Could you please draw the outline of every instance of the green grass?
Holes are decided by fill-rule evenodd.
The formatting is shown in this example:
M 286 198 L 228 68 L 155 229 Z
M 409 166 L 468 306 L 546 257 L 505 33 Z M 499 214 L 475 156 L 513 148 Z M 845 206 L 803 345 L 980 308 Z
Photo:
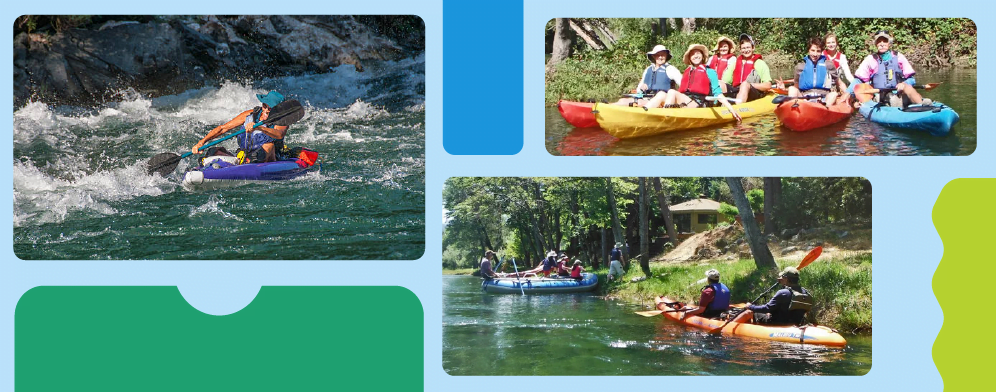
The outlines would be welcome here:
M 470 275 L 478 269 L 475 268 L 469 268 L 447 269 L 443 268 L 442 273 L 444 275 Z
M 707 263 L 674 265 L 656 264 L 651 266 L 653 277 L 637 283 L 630 283 L 630 279 L 643 276 L 638 265 L 632 264 L 630 270 L 621 280 L 608 283 L 606 279 L 607 269 L 594 271 L 599 277 L 601 291 L 608 296 L 620 298 L 653 306 L 653 298 L 660 295 L 693 303 L 697 301 L 701 288 L 705 285 L 694 283 L 703 277 L 706 270 L 714 268 L 720 271 L 723 283 L 730 287 L 733 302 L 746 302 L 752 300 L 775 283 L 774 278 L 765 275 L 756 270 L 753 260 L 740 260 L 735 262 L 716 261 Z M 870 332 L 872 327 L 871 254 L 861 254 L 839 259 L 819 259 L 802 270 L 801 284 L 817 299 L 814 308 L 808 316 L 810 321 L 851 333 Z M 796 261 L 778 261 L 779 268 L 791 265 L 798 265 Z

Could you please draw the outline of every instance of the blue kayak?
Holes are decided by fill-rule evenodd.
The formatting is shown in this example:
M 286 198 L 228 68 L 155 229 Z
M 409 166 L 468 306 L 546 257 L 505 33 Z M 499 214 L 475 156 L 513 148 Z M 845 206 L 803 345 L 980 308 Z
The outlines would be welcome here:
M 875 123 L 891 128 L 917 130 L 930 132 L 933 136 L 944 136 L 948 134 L 953 126 L 959 121 L 959 115 L 951 108 L 935 101 L 931 106 L 911 105 L 905 109 L 881 105 L 873 101 L 869 101 L 862 104 L 859 111 L 863 116 Z
M 224 156 L 216 156 L 204 158 L 202 165 L 190 170 L 184 175 L 183 184 L 186 188 L 199 189 L 216 189 L 253 182 L 267 182 L 293 179 L 321 167 L 317 162 L 317 153 L 306 150 L 308 154 L 302 153 L 299 157 L 280 160 L 274 162 L 237 164 L 234 157 Z
M 569 277 L 550 278 L 544 277 L 516 278 L 500 278 L 482 282 L 482 289 L 489 293 L 496 293 L 503 294 L 512 293 L 517 294 L 521 293 L 534 294 L 559 293 L 573 293 L 590 291 L 595 289 L 599 283 L 596 275 L 592 273 L 582 273 L 582 280 L 578 281 Z

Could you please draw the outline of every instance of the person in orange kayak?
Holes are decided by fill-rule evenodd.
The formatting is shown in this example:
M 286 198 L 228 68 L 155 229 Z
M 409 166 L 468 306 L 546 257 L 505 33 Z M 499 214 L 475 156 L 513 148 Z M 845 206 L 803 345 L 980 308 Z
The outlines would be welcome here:
M 245 161 L 254 163 L 275 161 L 277 157 L 276 153 L 283 148 L 283 140 L 288 127 L 276 125 L 271 128 L 266 126 L 252 128 L 256 123 L 267 119 L 271 109 L 284 101 L 284 97 L 276 91 L 270 91 L 269 93 L 256 95 L 262 105 L 242 112 L 229 121 L 213 129 L 190 150 L 195 154 L 199 154 L 199 149 L 205 144 L 229 131 L 241 128 L 247 131 L 236 138 L 240 147 L 245 153 Z
M 674 106 L 692 108 L 715 106 L 706 99 L 711 96 L 716 98 L 734 117 L 737 121 L 741 121 L 740 116 L 723 95 L 719 80 L 716 71 L 704 64 L 707 48 L 703 45 L 699 44 L 691 44 L 683 56 L 683 62 L 689 66 L 685 71 L 682 77 L 682 82 L 678 89 L 668 91 L 664 100 L 664 107 L 670 107 Z M 656 96 L 648 106 L 652 106 L 658 98 Z
M 900 107 L 905 107 L 911 104 L 923 104 L 930 105 L 932 102 L 923 98 L 915 88 L 916 82 L 915 77 L 916 73 L 911 64 L 904 55 L 890 49 L 894 41 L 888 31 L 879 31 L 872 37 L 877 51 L 866 57 L 854 72 L 855 79 L 849 88 L 851 92 L 858 83 L 870 83 L 874 89 L 879 89 L 879 102 L 889 106 Z
M 662 103 L 664 96 L 668 90 L 672 89 L 672 82 L 675 86 L 680 84 L 681 80 L 681 72 L 675 67 L 667 63 L 672 57 L 670 50 L 663 45 L 656 45 L 651 51 L 647 52 L 647 58 L 652 64 L 645 69 L 637 86 L 637 93 L 641 94 L 645 97 L 655 97 L 660 94 Z M 639 106 L 645 106 L 650 99 L 644 98 L 640 98 L 635 100 L 631 98 L 623 98 L 614 104 L 628 106 L 631 104 Z
M 824 48 L 823 55 L 832 60 L 838 71 L 838 76 L 847 86 L 854 78 L 849 68 L 848 59 L 839 49 L 836 35 L 833 33 L 829 33 L 824 38 Z
M 741 34 L 739 39 L 740 45 L 740 55 L 731 59 L 722 76 L 722 81 L 733 86 L 727 93 L 728 97 L 735 96 L 738 102 L 743 103 L 764 97 L 772 87 L 772 80 L 768 66 L 763 60 L 761 55 L 755 53 L 755 40 L 747 34 Z
M 718 76 L 722 76 L 730 61 L 734 56 L 733 49 L 735 45 L 732 39 L 722 36 L 718 38 L 716 46 L 713 50 L 714 54 L 710 57 L 706 63 L 707 66 L 715 71 Z M 725 83 L 721 83 L 721 88 L 724 94 L 732 87 Z
M 698 306 L 682 313 L 682 319 L 695 315 L 702 317 L 709 318 L 718 317 L 729 308 L 730 304 L 731 296 L 729 288 L 720 282 L 720 273 L 714 269 L 709 269 L 705 274 L 708 280 L 708 285 L 702 288 Z
M 785 287 L 776 292 L 769 302 L 763 305 L 747 304 L 746 310 L 752 312 L 756 323 L 763 324 L 788 325 L 804 325 L 806 315 L 813 307 L 814 299 L 812 295 L 799 284 L 800 272 L 794 267 L 786 267 L 779 275 L 778 282 Z
M 833 62 L 824 55 L 823 41 L 818 38 L 814 38 L 809 41 L 808 55 L 795 68 L 794 85 L 788 88 L 788 95 L 792 97 L 809 96 L 819 96 L 824 97 L 826 106 L 830 107 L 836 103 L 840 91 L 844 91 L 848 88 L 838 77 L 837 70 Z M 850 96 L 845 94 L 842 99 Z

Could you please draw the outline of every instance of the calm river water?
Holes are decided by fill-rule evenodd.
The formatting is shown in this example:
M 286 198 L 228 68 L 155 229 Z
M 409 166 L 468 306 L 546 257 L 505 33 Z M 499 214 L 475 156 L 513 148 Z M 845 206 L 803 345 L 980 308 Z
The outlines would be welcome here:
M 927 97 L 952 107 L 959 113 L 960 121 L 946 137 L 934 137 L 924 132 L 895 130 L 872 123 L 856 113 L 847 121 L 824 128 L 803 132 L 795 132 L 781 126 L 774 113 L 745 119 L 743 123 L 667 133 L 649 137 L 623 140 L 617 139 L 599 128 L 576 129 L 562 119 L 555 105 L 546 107 L 546 148 L 552 155 L 614 155 L 635 156 L 658 155 L 755 155 L 759 156 L 776 155 L 788 156 L 837 155 L 881 156 L 886 155 L 968 155 L 975 151 L 977 130 L 977 93 L 975 69 L 946 69 L 942 70 L 920 70 L 917 74 L 918 83 L 943 82 L 938 88 L 922 93 Z M 790 74 L 786 71 L 779 74 Z
M 850 345 L 843 349 L 814 347 L 719 335 L 711 335 L 659 317 L 647 318 L 634 314 L 641 306 L 615 301 L 608 301 L 592 294 L 518 295 L 497 295 L 481 293 L 479 278 L 468 276 L 443 276 L 443 369 L 451 375 L 864 375 L 871 369 L 872 340 L 870 335 L 845 335 Z

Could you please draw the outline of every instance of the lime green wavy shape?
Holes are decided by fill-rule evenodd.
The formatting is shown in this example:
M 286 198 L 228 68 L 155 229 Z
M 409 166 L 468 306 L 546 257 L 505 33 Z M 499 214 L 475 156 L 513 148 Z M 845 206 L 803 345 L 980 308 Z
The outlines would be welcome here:
M 996 275 L 996 266 L 993 255 L 988 249 L 996 237 L 996 179 L 957 179 L 946 184 L 934 205 L 932 219 L 944 246 L 944 253 L 932 280 L 932 289 L 944 313 L 944 321 L 932 348 L 932 356 L 947 391 L 975 391 L 993 388 L 989 379 L 993 374 L 991 355 L 996 351 L 996 340 L 990 327 L 995 318 L 988 307 L 989 300 L 993 298 L 990 286 Z

